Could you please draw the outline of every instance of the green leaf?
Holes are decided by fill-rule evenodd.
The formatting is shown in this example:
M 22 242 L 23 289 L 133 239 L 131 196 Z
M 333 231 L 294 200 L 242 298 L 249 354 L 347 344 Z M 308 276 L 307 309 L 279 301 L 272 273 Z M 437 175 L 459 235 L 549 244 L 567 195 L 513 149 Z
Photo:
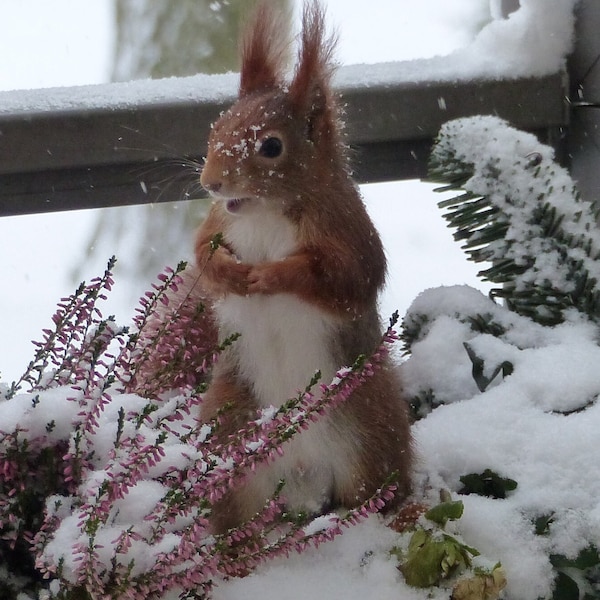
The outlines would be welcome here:
M 516 481 L 509 478 L 505 478 L 501 477 L 490 469 L 486 469 L 483 473 L 478 474 L 474 473 L 461 476 L 460 480 L 463 486 L 458 492 L 465 495 L 474 494 L 498 499 L 502 499 L 506 498 L 508 492 L 514 491 L 518 485 Z
M 551 555 L 550 558 L 552 564 L 556 569 L 573 568 L 583 570 L 600 565 L 600 556 L 597 549 L 593 546 L 589 546 L 581 551 L 577 557 L 573 559 L 569 559 L 562 555 Z
M 579 600 L 580 596 L 578 584 L 570 577 L 564 573 L 560 572 L 554 582 L 554 590 L 552 600 Z
M 464 510 L 464 505 L 462 501 L 446 501 L 448 502 L 443 502 L 433 507 L 426 512 L 424 516 L 428 519 L 438 524 L 442 527 L 444 527 L 448 520 L 456 520 L 462 517 Z
M 209 243 L 210 245 L 210 257 L 223 245 L 224 241 L 224 237 L 222 232 L 217 232 L 211 239 Z
M 421 529 L 414 533 L 409 544 L 408 556 L 406 561 L 400 568 L 408 585 L 421 588 L 433 586 L 441 579 L 441 564 L 444 554 L 444 548 L 442 543 L 433 541 L 430 532 Z
M 483 393 L 496 377 L 501 373 L 503 377 L 505 377 L 513 373 L 514 367 L 512 363 L 508 361 L 504 361 L 495 367 L 490 376 L 485 376 L 485 361 L 476 354 L 472 347 L 468 342 L 464 342 L 463 345 L 472 363 L 472 375 L 480 391 Z
M 461 571 L 471 566 L 471 557 L 479 555 L 478 551 L 462 543 L 453 537 L 445 534 L 441 537 L 430 531 L 419 529 L 412 535 L 409 545 L 406 561 L 399 567 L 408 585 L 420 588 L 431 587 Z
M 543 515 L 535 519 L 534 523 L 536 535 L 546 535 L 550 532 L 550 527 L 554 520 L 554 512 L 549 515 Z

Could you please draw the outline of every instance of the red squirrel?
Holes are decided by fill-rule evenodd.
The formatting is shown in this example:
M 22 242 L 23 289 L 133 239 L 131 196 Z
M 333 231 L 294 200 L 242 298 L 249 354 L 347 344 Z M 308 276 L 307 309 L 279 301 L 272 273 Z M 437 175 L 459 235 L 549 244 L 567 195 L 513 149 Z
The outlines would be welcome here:
M 305 388 L 318 369 L 327 384 L 342 366 L 351 365 L 360 354 L 370 355 L 379 345 L 382 332 L 377 306 L 378 293 L 384 285 L 386 261 L 380 238 L 365 209 L 357 186 L 351 177 L 338 100 L 332 88 L 334 38 L 326 35 L 323 8 L 317 0 L 305 4 L 296 67 L 291 81 L 286 81 L 286 47 L 284 17 L 267 1 L 260 2 L 243 36 L 241 47 L 241 75 L 238 100 L 212 127 L 200 182 L 215 201 L 197 235 L 195 253 L 203 287 L 212 302 L 221 339 L 238 332 L 241 336 L 220 356 L 202 406 L 203 421 L 215 416 L 227 404 L 219 434 L 228 435 L 245 426 L 263 407 L 278 406 Z M 395 366 L 387 362 L 343 403 L 285 444 L 283 457 L 260 467 L 213 507 L 213 527 L 220 533 L 256 515 L 283 479 L 283 495 L 291 508 L 318 514 L 336 507 L 355 507 L 375 492 L 392 472 L 397 472 L 398 499 L 407 496 L 410 487 L 411 441 L 407 412 Z M 215 251 L 216 235 L 222 240 Z

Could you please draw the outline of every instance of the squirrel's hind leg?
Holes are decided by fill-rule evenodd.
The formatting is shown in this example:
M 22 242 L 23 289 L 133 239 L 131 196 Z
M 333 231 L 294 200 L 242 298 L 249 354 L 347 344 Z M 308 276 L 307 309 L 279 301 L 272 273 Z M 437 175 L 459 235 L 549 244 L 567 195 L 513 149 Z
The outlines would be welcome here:
M 408 404 L 399 392 L 400 386 L 396 370 L 392 365 L 385 365 L 365 381 L 340 408 L 354 425 L 354 438 L 359 446 L 355 465 L 353 469 L 353 481 L 351 486 L 337 487 L 334 491 L 334 503 L 348 508 L 352 508 L 363 502 L 377 491 L 392 473 L 396 474 L 393 482 L 397 487 L 396 498 L 387 504 L 387 510 L 392 509 L 404 500 L 411 492 L 411 468 L 413 451 L 408 412 Z

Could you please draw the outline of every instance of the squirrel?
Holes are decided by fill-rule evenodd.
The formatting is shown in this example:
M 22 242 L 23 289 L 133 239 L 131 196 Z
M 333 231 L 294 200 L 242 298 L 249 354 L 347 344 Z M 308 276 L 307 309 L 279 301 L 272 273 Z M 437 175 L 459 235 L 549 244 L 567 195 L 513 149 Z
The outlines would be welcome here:
M 324 10 L 318 0 L 311 0 L 304 6 L 297 62 L 290 82 L 286 80 L 288 42 L 284 15 L 266 1 L 259 2 L 242 38 L 239 100 L 212 125 L 200 181 L 214 202 L 196 237 L 195 256 L 205 293 L 210 297 L 221 340 L 237 332 L 241 336 L 220 355 L 202 405 L 202 421 L 221 415 L 220 435 L 229 436 L 257 417 L 258 410 L 281 404 L 305 388 L 318 369 L 327 384 L 343 365 L 352 365 L 359 355 L 371 355 L 381 342 L 381 325 L 377 306 L 378 294 L 385 282 L 386 260 L 380 237 L 367 213 L 358 188 L 351 176 L 338 99 L 332 88 L 334 37 L 326 34 Z M 389 360 L 338 406 L 286 443 L 282 457 L 261 466 L 213 506 L 212 517 L 214 531 L 223 533 L 256 515 L 284 479 L 283 495 L 290 508 L 320 515 L 337 507 L 353 508 L 371 496 L 393 472 L 397 474 L 397 499 L 409 495 L 412 452 L 408 415 L 396 369 Z

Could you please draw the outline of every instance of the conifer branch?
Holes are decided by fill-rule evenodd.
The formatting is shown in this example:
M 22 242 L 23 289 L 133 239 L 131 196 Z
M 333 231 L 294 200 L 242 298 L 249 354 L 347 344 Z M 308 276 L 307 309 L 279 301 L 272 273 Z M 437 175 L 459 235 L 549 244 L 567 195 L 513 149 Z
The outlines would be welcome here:
M 441 130 L 430 158 L 428 180 L 444 185 L 437 191 L 456 191 L 456 196 L 439 203 L 450 226 L 456 230 L 454 237 L 474 262 L 489 264 L 478 273 L 483 279 L 498 285 L 492 291 L 492 296 L 504 299 L 508 308 L 545 325 L 557 324 L 564 320 L 566 310 L 576 309 L 593 320 L 600 319 L 600 235 L 597 228 L 598 209 L 578 195 L 574 184 L 566 171 L 555 163 L 552 149 L 539 143 L 534 136 L 511 128 L 506 122 L 494 117 L 475 117 L 447 122 Z

